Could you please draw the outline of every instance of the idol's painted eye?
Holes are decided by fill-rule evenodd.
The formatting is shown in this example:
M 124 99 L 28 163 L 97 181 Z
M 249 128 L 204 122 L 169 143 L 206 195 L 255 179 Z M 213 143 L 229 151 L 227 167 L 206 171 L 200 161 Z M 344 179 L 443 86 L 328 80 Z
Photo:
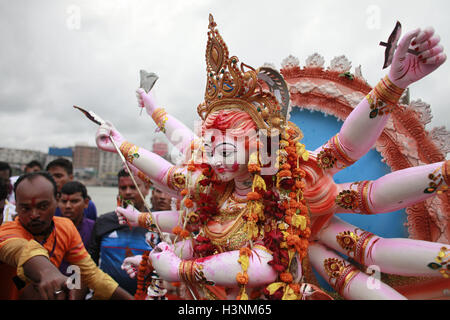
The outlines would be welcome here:
M 231 151 L 227 151 L 225 150 L 223 151 L 222 152 L 222 156 L 225 158 L 229 157 L 237 152 L 235 150 Z
M 236 147 L 236 146 L 230 143 L 225 143 L 218 145 L 214 150 L 214 152 L 215 154 L 224 158 L 228 158 L 229 157 L 237 152 Z
M 205 149 L 204 151 L 206 156 L 210 158 L 213 157 L 213 152 L 209 149 Z
M 213 155 L 212 149 L 210 144 L 205 143 L 203 147 L 203 151 L 206 156 L 208 157 L 212 157 Z

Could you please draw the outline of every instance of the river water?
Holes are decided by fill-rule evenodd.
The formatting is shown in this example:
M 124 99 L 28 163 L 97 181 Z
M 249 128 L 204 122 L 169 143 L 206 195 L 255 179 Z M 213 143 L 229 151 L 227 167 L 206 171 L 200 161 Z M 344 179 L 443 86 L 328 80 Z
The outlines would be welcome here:
M 115 210 L 116 206 L 116 198 L 118 194 L 118 187 L 114 187 L 92 186 L 87 186 L 88 193 L 95 205 L 97 210 L 97 215 L 99 216 L 105 213 L 107 213 Z

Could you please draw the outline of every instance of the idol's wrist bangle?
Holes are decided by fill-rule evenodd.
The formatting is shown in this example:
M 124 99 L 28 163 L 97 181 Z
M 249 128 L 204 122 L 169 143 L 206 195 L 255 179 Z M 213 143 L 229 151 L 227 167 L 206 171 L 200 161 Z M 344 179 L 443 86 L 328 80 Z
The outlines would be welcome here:
M 371 111 L 370 114 L 370 118 L 375 118 L 378 116 L 389 114 L 397 105 L 402 95 L 405 90 L 397 86 L 390 80 L 388 76 L 385 76 L 366 97 L 369 103 Z
M 150 229 L 152 228 L 153 224 L 151 213 L 147 212 L 143 212 L 139 215 L 138 220 L 138 225 L 143 228 Z
M 165 125 L 168 119 L 167 116 L 167 112 L 162 108 L 156 108 L 152 114 L 152 118 L 158 127 L 159 130 L 165 133 Z
M 129 163 L 133 163 L 134 159 L 140 158 L 139 157 L 139 152 L 138 154 L 139 147 L 127 141 L 124 141 L 121 145 L 119 149 L 122 154 Z

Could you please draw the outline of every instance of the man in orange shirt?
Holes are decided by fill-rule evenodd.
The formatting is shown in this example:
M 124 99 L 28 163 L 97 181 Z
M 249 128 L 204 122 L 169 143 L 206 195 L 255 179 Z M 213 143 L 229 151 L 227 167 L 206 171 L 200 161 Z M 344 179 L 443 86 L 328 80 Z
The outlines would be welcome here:
M 94 298 L 101 299 L 133 299 L 133 297 L 124 290 L 108 275 L 100 270 L 95 264 L 84 247 L 80 235 L 71 220 L 61 217 L 53 217 L 57 205 L 56 198 L 57 189 L 53 178 L 45 172 L 36 172 L 23 175 L 17 181 L 14 187 L 18 216 L 15 221 L 6 223 L 0 227 L 0 292 L 0 299 L 16 299 L 20 297 L 46 299 L 57 299 L 62 300 L 70 297 L 71 287 L 68 283 L 69 278 L 63 275 L 58 269 L 63 259 L 79 268 L 82 283 L 94 290 Z

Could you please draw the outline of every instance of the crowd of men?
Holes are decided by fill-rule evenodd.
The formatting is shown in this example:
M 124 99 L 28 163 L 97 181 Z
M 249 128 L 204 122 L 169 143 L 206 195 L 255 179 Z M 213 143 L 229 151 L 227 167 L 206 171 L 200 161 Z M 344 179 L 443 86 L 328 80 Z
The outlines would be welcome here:
M 158 236 L 147 229 L 119 224 L 118 217 L 114 211 L 98 215 L 94 200 L 89 195 L 86 186 L 79 181 L 74 181 L 72 164 L 68 159 L 60 158 L 47 164 L 45 168 L 37 161 L 33 161 L 26 165 L 22 175 L 11 177 L 11 167 L 6 162 L 0 162 L 0 281 L 0 300 L 27 299 L 53 299 L 57 300 L 74 299 L 115 299 L 128 300 L 133 299 L 137 286 L 136 279 L 131 279 L 121 267 L 123 260 L 127 257 L 141 254 L 152 249 L 159 240 Z M 137 188 L 127 171 L 123 169 L 118 172 L 118 193 L 116 199 L 110 199 L 113 203 L 125 206 L 131 204 L 139 211 L 146 211 L 146 207 L 140 193 L 145 197 L 151 192 L 151 211 L 172 210 L 172 197 L 150 186 L 147 182 L 135 177 Z

